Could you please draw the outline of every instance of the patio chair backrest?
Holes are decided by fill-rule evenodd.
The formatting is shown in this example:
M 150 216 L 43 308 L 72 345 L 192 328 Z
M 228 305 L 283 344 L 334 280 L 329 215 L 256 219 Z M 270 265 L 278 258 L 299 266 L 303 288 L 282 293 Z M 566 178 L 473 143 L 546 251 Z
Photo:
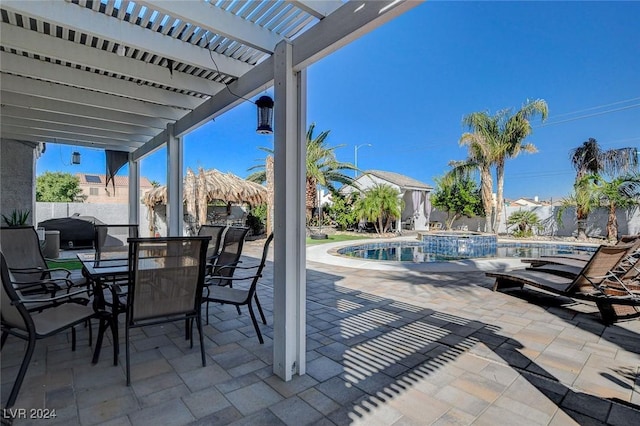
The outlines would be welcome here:
M 229 266 L 234 266 L 238 263 L 241 256 L 245 238 L 249 230 L 247 227 L 234 227 L 232 226 L 227 228 L 223 241 L 221 251 L 214 266 L 213 275 L 216 276 L 229 276 L 233 274 L 234 269 Z
M 33 326 L 28 313 L 22 304 L 14 304 L 14 302 L 21 299 L 14 288 L 9 269 L 4 254 L 0 251 L 0 279 L 2 282 L 2 286 L 0 314 L 3 327 L 10 327 L 25 331 L 29 330 L 29 325 Z
M 44 270 L 48 267 L 41 249 L 40 242 L 36 231 L 33 226 L 20 226 L 18 227 L 4 227 L 0 228 L 0 249 L 4 254 L 6 262 L 9 268 L 14 269 L 39 268 Z M 15 278 L 20 282 L 28 282 L 50 277 L 46 274 L 37 272 L 32 274 L 22 273 Z
M 128 255 L 128 244 L 127 240 L 130 238 L 137 238 L 139 235 L 138 225 L 132 224 L 110 225 L 107 224 L 103 225 L 94 225 L 94 247 L 98 259 L 102 253 L 109 252 L 122 252 L 125 257 Z
M 604 281 L 611 276 L 616 267 L 625 257 L 634 246 L 630 244 L 625 245 L 605 246 L 600 246 L 581 271 L 574 280 L 568 291 L 577 292 L 591 292 Z
M 266 240 L 263 247 L 263 251 L 260 263 L 257 270 L 249 290 L 247 304 L 255 294 L 258 280 L 262 277 L 263 270 L 266 265 L 267 257 L 270 245 L 275 235 L 271 233 Z
M 205 236 L 190 237 L 138 238 L 129 239 L 129 286 L 127 306 L 127 324 L 132 325 L 142 325 L 150 319 L 158 322 L 171 321 L 177 317 L 199 312 L 206 265 L 206 249 L 211 237 Z
M 208 245 L 207 252 L 206 256 L 208 261 L 212 261 L 214 257 L 218 255 L 223 234 L 226 227 L 225 225 L 202 225 L 198 232 L 198 236 L 210 236 L 211 239 Z

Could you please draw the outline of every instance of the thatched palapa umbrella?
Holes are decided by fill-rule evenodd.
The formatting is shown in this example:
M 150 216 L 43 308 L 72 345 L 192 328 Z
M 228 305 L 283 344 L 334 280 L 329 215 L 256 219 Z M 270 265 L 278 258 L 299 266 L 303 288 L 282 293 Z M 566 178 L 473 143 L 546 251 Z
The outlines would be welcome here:
M 243 179 L 230 173 L 223 173 L 215 169 L 207 170 L 200 168 L 197 177 L 189 168 L 185 178 L 183 190 L 184 201 L 186 205 L 186 211 L 196 219 L 201 226 L 207 222 L 207 207 L 209 203 L 218 200 L 225 202 L 240 203 L 247 203 L 251 205 L 267 203 L 267 191 L 263 186 Z M 167 186 L 161 186 L 146 192 L 142 200 L 149 209 L 151 215 L 155 214 L 154 207 L 159 204 L 167 204 Z

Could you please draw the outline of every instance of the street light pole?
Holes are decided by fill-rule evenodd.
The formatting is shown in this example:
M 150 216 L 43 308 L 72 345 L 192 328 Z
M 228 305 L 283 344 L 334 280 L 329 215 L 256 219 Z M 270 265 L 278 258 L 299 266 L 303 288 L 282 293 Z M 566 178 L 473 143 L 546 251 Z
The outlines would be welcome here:
M 365 144 L 363 144 L 355 146 L 354 149 L 354 169 L 355 167 L 354 173 L 354 177 L 358 178 L 357 177 L 358 173 L 357 164 L 357 153 L 359 148 L 365 146 L 369 146 L 369 147 L 373 146 L 369 143 Z

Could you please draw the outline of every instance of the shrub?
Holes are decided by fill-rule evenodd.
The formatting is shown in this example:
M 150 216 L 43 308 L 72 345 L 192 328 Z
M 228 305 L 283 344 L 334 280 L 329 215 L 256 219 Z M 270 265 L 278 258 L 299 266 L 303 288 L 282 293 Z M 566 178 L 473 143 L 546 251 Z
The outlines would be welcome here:
M 514 237 L 521 238 L 530 237 L 534 235 L 534 229 L 539 231 L 542 227 L 540 220 L 536 213 L 529 211 L 524 211 L 520 210 L 513 213 L 507 218 L 507 225 L 516 225 L 516 229 L 512 233 Z
M 252 230 L 252 235 L 258 235 L 262 233 L 266 222 L 267 212 L 267 205 L 265 204 L 254 206 L 251 211 L 247 216 L 246 223 L 248 227 Z

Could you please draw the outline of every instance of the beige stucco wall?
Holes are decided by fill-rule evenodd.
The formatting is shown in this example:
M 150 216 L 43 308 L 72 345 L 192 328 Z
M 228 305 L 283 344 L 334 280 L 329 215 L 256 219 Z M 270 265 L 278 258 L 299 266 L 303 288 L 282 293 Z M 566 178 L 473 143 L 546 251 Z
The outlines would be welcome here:
M 0 140 L 0 213 L 9 217 L 14 210 L 30 210 L 32 213 L 29 217 L 28 225 L 33 223 L 33 213 L 35 209 L 35 165 L 37 144 L 5 139 Z M 1 225 L 5 225 L 4 220 Z

